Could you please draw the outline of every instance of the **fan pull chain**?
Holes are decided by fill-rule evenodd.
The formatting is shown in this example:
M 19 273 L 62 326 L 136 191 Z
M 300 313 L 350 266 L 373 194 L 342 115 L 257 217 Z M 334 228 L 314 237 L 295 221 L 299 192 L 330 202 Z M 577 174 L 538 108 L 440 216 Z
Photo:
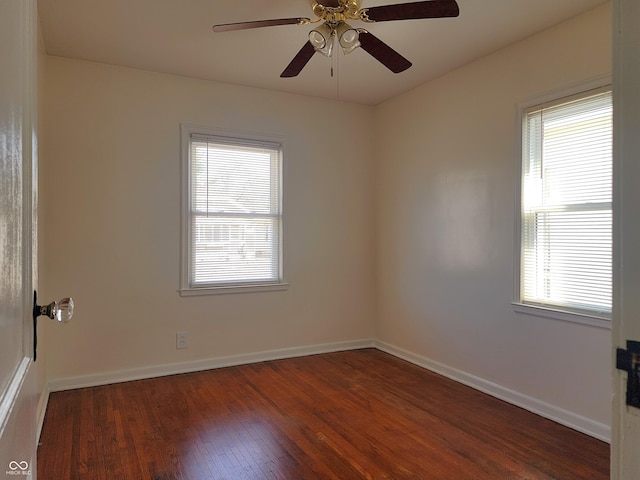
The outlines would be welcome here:
M 336 67 L 336 99 L 340 99 L 340 61 L 337 54 L 336 55 L 335 63 Z
M 330 58 L 330 73 L 332 79 L 334 76 L 334 69 L 335 55 L 331 55 Z

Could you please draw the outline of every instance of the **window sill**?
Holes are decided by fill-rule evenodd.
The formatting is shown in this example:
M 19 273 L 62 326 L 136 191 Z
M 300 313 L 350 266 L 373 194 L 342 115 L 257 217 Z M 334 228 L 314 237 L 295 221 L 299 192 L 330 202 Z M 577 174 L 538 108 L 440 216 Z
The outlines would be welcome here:
M 215 286 L 195 288 L 185 288 L 178 290 L 180 296 L 184 297 L 210 295 L 232 294 L 253 293 L 257 293 L 288 290 L 289 286 L 289 283 L 271 283 L 267 284 L 232 285 L 220 286 Z
M 515 312 L 553 319 L 568 322 L 591 326 L 604 329 L 611 330 L 611 320 L 605 318 L 583 314 L 568 312 L 537 306 L 513 302 L 512 305 Z

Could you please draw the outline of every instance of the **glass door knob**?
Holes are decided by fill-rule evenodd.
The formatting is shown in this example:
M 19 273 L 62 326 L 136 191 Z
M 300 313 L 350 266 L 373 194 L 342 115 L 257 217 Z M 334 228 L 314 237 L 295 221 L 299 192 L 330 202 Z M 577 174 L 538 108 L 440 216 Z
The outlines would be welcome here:
M 37 325 L 38 317 L 45 316 L 62 323 L 66 323 L 70 321 L 74 312 L 74 303 L 72 298 L 67 297 L 44 306 L 38 305 L 38 300 L 37 291 L 34 291 L 33 300 L 33 308 L 32 312 L 33 322 L 33 361 L 35 362 L 37 358 Z
M 72 298 L 67 297 L 57 301 L 55 301 L 45 306 L 36 306 L 38 316 L 46 316 L 54 320 L 65 323 L 71 320 L 74 310 L 74 303 Z

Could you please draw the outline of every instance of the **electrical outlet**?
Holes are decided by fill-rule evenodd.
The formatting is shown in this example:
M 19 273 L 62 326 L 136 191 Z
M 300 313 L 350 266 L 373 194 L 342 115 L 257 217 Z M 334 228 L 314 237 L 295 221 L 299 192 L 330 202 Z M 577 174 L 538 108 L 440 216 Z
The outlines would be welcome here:
M 188 341 L 187 343 L 188 336 L 187 332 L 177 332 L 176 335 L 176 349 L 184 349 L 188 348 Z

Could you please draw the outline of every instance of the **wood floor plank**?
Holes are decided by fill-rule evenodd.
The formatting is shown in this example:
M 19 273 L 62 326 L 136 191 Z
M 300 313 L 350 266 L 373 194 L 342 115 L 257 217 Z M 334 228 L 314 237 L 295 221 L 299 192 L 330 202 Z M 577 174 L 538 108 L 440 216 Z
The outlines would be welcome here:
M 458 480 L 603 480 L 609 478 L 609 445 L 374 349 L 352 351 L 297 358 L 55 393 L 50 397 L 38 452 L 38 478 L 42 480 L 92 479 L 173 480 L 313 480 L 317 479 L 354 480 L 368 479 L 383 480 L 427 479 Z

